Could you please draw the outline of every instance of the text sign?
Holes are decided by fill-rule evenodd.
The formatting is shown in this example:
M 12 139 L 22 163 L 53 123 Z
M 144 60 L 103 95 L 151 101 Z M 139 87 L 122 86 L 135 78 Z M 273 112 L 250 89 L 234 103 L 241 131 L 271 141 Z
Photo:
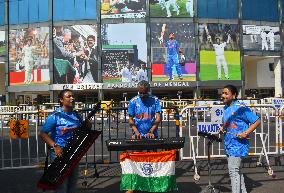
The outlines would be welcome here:
M 222 124 L 212 124 L 208 122 L 206 123 L 199 123 L 197 124 L 198 132 L 209 133 L 214 134 L 218 134 L 220 129 L 222 126 Z

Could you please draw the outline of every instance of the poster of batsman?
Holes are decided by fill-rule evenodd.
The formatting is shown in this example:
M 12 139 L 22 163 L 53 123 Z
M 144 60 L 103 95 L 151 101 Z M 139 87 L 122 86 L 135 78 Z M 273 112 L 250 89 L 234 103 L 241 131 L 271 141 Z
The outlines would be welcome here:
M 240 52 L 239 43 L 239 30 L 238 25 L 234 24 L 215 24 L 203 23 L 198 26 L 199 35 L 200 57 L 200 81 L 215 80 L 241 80 Z
M 161 23 L 152 22 L 150 25 L 151 27 L 151 50 L 152 72 L 152 81 L 195 81 L 196 79 L 195 47 L 194 24 L 192 23 L 169 22 Z

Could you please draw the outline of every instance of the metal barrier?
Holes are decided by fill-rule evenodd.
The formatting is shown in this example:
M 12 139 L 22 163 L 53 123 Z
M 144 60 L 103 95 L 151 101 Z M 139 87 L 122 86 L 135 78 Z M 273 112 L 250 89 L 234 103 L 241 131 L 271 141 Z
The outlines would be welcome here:
M 0 169 L 26 168 L 42 166 L 45 160 L 47 148 L 44 142 L 38 138 L 38 134 L 41 127 L 44 123 L 47 117 L 53 110 L 39 110 L 37 111 L 24 111 L 5 113 L 0 113 L 0 136 L 1 134 L 0 143 L 0 152 L 1 154 Z M 132 134 L 132 130 L 129 128 L 127 108 L 123 107 L 112 107 L 105 105 L 94 117 L 92 120 L 94 128 L 102 131 L 101 136 L 96 140 L 94 145 L 89 150 L 81 162 L 87 164 L 118 162 L 119 160 L 119 152 L 108 152 L 106 147 L 105 140 L 112 138 L 131 138 Z M 171 137 L 179 135 L 179 113 L 177 108 L 171 107 L 173 108 L 162 108 L 162 115 L 163 119 L 159 127 L 159 137 Z M 10 128 L 8 123 L 12 120 L 27 120 L 28 124 L 28 139 L 11 139 L 9 135 Z M 79 110 L 83 118 L 84 119 L 91 110 L 93 105 L 90 105 L 88 109 L 83 109 Z
M 193 159 L 195 168 L 195 172 L 194 179 L 198 180 L 200 177 L 198 173 L 196 165 L 199 158 L 207 158 L 206 143 L 206 139 L 201 139 L 198 135 L 198 131 L 206 130 L 206 132 L 212 132 L 218 133 L 219 128 L 221 127 L 220 120 L 216 122 L 216 116 L 222 117 L 222 113 L 223 105 L 215 105 L 211 106 L 209 105 L 207 106 L 194 106 L 196 107 L 188 106 L 181 110 L 181 123 L 180 136 L 184 136 L 189 139 L 186 143 L 184 148 L 180 152 L 181 159 L 185 160 L 188 159 Z M 260 118 L 261 122 L 261 126 L 254 131 L 251 135 L 250 143 L 251 143 L 249 155 L 255 155 L 259 156 L 257 164 L 260 165 L 262 160 L 262 156 L 266 156 L 265 157 L 268 167 L 268 174 L 272 175 L 273 171 L 270 166 L 268 155 L 278 154 L 278 132 L 277 134 L 278 123 L 275 117 L 269 116 L 277 114 L 277 110 L 274 106 L 270 105 L 252 105 L 248 107 L 250 107 Z M 217 144 L 212 144 L 211 157 L 225 157 L 223 143 L 219 143 Z
M 279 116 L 277 116 L 277 118 L 279 122 L 278 128 L 278 132 L 280 137 L 278 138 L 280 138 L 278 146 L 279 146 L 280 152 L 282 155 L 284 152 L 284 145 L 283 147 L 284 139 L 283 125 L 284 111 L 284 106 L 282 106 L 279 110 Z

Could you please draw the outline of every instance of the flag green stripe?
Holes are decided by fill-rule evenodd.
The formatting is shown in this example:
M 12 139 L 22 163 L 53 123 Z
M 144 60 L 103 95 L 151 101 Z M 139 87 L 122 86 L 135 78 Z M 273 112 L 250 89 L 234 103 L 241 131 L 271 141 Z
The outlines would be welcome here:
M 176 179 L 175 175 L 170 176 L 154 177 L 142 177 L 138 175 L 132 174 L 123 174 L 121 177 L 121 182 L 120 187 L 121 191 L 124 190 L 136 190 L 150 192 L 165 192 L 170 191 L 177 190 Z

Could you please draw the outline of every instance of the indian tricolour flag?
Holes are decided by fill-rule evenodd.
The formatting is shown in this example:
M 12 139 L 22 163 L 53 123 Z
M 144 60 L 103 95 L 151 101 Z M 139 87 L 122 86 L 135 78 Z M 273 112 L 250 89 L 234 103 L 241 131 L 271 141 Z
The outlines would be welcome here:
M 175 190 L 177 190 L 176 180 L 175 173 L 175 159 L 176 153 L 175 149 L 170 151 L 154 152 L 137 152 L 129 153 L 125 152 L 120 155 L 120 162 L 122 171 L 120 190 L 135 190 L 151 192 L 165 192 Z

